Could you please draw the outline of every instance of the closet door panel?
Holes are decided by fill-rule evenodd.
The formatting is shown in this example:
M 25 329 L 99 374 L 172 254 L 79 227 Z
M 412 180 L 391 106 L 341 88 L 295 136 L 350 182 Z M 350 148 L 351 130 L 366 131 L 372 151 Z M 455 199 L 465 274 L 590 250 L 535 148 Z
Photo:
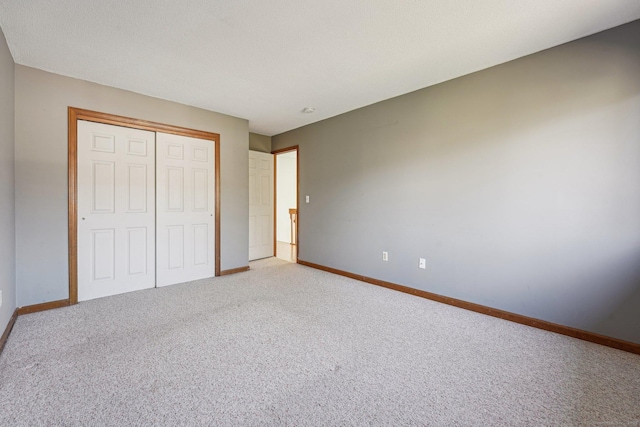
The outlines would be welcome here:
M 157 191 L 157 287 L 215 276 L 214 201 L 214 147 L 212 141 L 157 132 L 157 160 L 156 169 Z
M 155 281 L 155 133 L 122 127 L 79 120 L 77 124 L 78 218 L 77 236 L 78 248 L 78 300 L 80 301 L 154 287 Z

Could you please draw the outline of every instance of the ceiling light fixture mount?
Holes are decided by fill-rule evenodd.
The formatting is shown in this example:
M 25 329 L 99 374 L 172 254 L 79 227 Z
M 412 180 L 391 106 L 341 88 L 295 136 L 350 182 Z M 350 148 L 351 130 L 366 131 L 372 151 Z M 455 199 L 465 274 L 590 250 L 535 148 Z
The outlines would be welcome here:
M 306 107 L 302 109 L 302 113 L 309 114 L 315 112 L 315 108 L 311 107 Z

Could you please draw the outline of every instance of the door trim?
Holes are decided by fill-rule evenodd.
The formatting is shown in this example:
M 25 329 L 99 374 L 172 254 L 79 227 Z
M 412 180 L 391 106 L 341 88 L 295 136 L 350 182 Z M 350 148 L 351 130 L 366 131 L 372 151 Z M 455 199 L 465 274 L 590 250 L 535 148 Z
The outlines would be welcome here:
M 296 212 L 295 235 L 296 239 L 295 250 L 296 258 L 295 262 L 298 263 L 299 245 L 299 234 L 298 236 L 300 211 L 299 206 L 300 202 L 299 185 L 299 175 L 300 177 L 299 164 L 300 154 L 298 145 L 288 147 L 272 151 L 274 164 L 274 243 L 273 241 L 274 249 L 274 256 L 277 256 L 277 155 L 295 151 L 297 155 L 296 156 Z
M 220 141 L 219 134 L 148 121 L 72 107 L 68 107 L 68 220 L 69 270 L 69 303 L 74 304 L 78 303 L 77 260 L 77 135 L 77 121 L 82 120 L 156 132 L 160 132 L 208 140 L 213 141 L 215 154 L 214 169 L 214 183 L 215 217 L 214 221 L 215 237 L 215 276 L 220 276 Z

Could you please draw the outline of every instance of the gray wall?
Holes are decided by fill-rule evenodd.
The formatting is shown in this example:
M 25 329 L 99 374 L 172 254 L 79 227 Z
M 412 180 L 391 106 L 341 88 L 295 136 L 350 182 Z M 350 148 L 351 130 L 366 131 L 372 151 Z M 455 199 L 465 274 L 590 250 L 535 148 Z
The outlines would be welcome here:
M 14 193 L 14 63 L 3 34 L 0 29 L 0 208 L 0 291 L 2 291 L 2 306 L 0 306 L 0 336 L 4 331 L 7 324 L 16 307 L 15 254 L 15 218 Z
M 221 264 L 222 270 L 246 266 L 248 261 L 248 121 L 151 97 L 16 65 L 15 153 L 16 163 L 16 246 L 17 303 L 21 306 L 68 298 L 67 189 L 67 107 L 70 106 L 219 133 L 221 137 Z
M 300 196 L 311 195 L 311 204 L 300 203 L 299 259 L 638 343 L 640 343 L 640 20 L 617 28 L 499 66 L 354 111 L 273 137 L 273 150 L 300 144 Z M 427 270 L 418 269 L 418 257 L 427 258 Z M 381 251 L 389 251 L 390 261 L 382 262 Z
M 271 137 L 263 135 L 253 133 L 249 133 L 249 149 L 255 151 L 263 152 L 267 153 L 271 153 Z

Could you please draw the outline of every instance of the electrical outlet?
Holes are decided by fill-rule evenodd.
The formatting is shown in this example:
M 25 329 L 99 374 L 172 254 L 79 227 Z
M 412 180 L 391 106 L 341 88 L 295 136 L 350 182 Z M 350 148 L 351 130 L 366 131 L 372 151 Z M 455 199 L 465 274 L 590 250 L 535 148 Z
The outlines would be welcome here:
M 305 196 L 305 200 L 307 204 L 310 203 L 310 197 L 311 196 L 307 195 Z
M 419 261 L 419 268 L 422 269 L 426 269 L 426 259 L 422 258 L 420 258 Z
M 384 261 L 388 261 L 388 252 L 384 251 L 382 253 L 382 260 Z

